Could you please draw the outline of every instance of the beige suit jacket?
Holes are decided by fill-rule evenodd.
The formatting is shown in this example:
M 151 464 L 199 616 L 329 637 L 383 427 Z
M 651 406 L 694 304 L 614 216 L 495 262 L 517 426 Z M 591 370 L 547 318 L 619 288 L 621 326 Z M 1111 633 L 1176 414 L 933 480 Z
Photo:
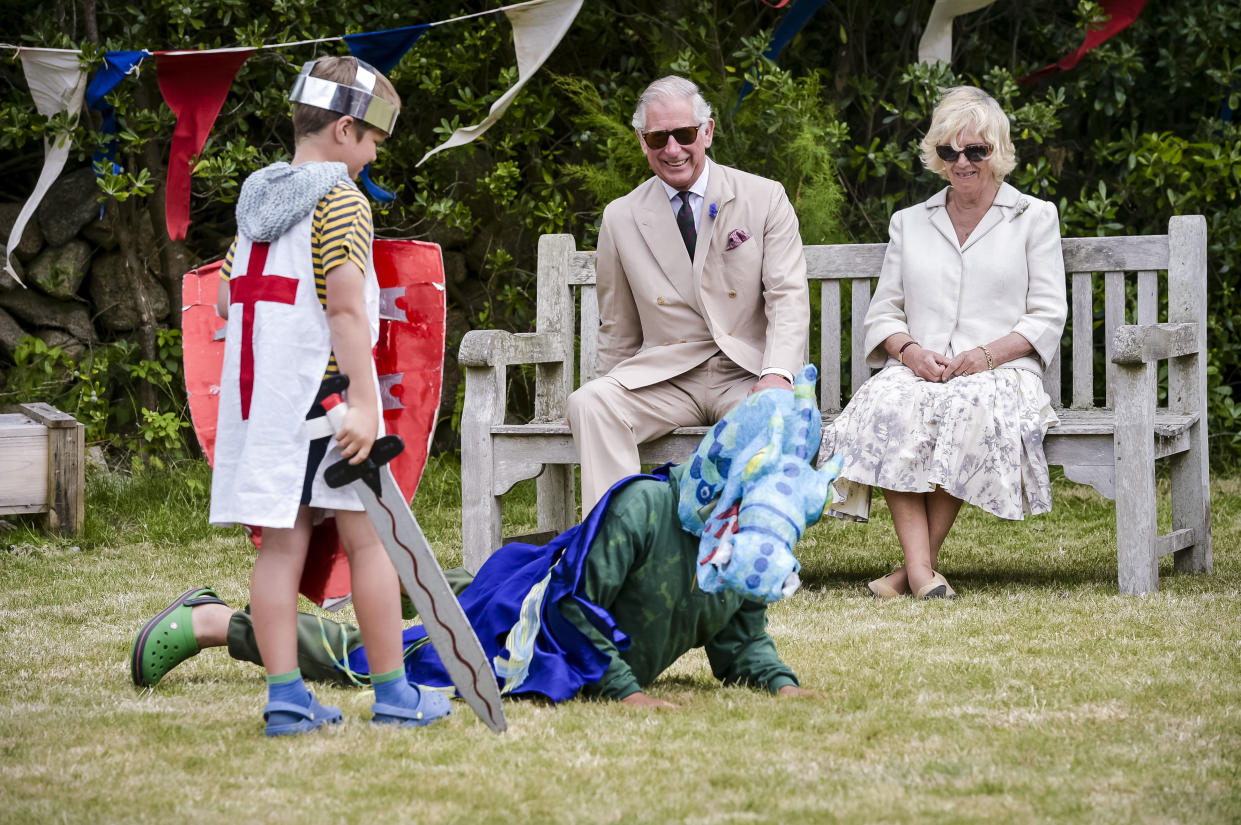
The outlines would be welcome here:
M 656 176 L 606 206 L 599 236 L 596 270 L 601 323 L 596 373 L 610 375 L 628 389 L 640 388 L 687 373 L 719 351 L 756 376 L 766 367 L 780 367 L 795 375 L 806 360 L 809 329 L 809 302 L 805 263 L 797 218 L 781 185 L 777 182 L 712 163 L 699 226 L 695 258 L 691 263 L 662 183 Z M 749 237 L 729 249 L 729 235 Z

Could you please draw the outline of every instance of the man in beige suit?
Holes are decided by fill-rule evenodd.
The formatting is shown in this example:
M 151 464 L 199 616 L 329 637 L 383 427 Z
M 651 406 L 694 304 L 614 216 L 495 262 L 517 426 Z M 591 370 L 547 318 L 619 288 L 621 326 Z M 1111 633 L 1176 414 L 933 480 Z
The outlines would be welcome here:
M 675 76 L 654 81 L 640 97 L 632 122 L 655 177 L 605 207 L 595 264 L 601 323 L 596 378 L 569 396 L 569 421 L 581 459 L 584 515 L 613 483 L 640 470 L 638 445 L 682 426 L 713 424 L 751 392 L 774 387 L 787 389 L 806 358 L 809 323 L 808 286 L 797 218 L 781 184 L 711 162 L 705 155 L 714 135 L 711 109 L 692 82 Z

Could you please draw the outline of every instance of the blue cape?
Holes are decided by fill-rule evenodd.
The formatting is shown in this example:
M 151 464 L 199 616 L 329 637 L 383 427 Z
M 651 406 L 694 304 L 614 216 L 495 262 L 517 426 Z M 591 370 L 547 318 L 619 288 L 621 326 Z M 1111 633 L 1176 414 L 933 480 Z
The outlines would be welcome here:
M 652 475 L 632 475 L 615 483 L 581 523 L 560 534 L 545 546 L 515 542 L 504 545 L 488 558 L 470 585 L 459 595 L 459 601 L 494 667 L 494 658 L 502 652 L 510 630 L 517 621 L 525 596 L 552 571 L 540 613 L 541 621 L 527 678 L 511 694 L 538 693 L 556 702 L 574 697 L 583 686 L 600 680 L 610 663 L 610 657 L 593 646 L 590 639 L 562 616 L 557 606 L 565 598 L 573 598 L 593 625 L 620 650 L 628 649 L 630 641 L 607 610 L 587 600 L 581 589 L 582 567 L 612 496 L 629 482 L 642 478 L 668 480 L 668 467 L 661 467 Z M 434 648 L 426 642 L 425 628 L 419 624 L 403 632 L 408 679 L 418 684 L 439 687 L 453 686 Z M 355 673 L 369 673 L 364 647 L 348 653 L 348 667 Z

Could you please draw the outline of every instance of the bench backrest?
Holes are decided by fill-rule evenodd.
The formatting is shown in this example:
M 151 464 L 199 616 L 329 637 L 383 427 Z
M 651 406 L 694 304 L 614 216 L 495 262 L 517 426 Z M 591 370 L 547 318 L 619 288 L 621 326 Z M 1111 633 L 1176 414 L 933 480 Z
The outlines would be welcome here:
M 1062 239 L 1070 311 L 1060 352 L 1045 373 L 1044 384 L 1056 408 L 1111 407 L 1114 365 L 1110 361 L 1113 332 L 1125 323 L 1200 322 L 1205 321 L 1206 227 L 1202 216 L 1172 217 L 1167 235 Z M 841 372 L 848 364 L 849 389 L 859 387 L 872 373 L 864 361 L 862 324 L 869 304 L 873 283 L 882 266 L 886 244 L 809 245 L 805 249 L 812 306 L 818 306 L 808 357 L 820 370 L 820 408 L 825 412 L 838 411 L 846 400 Z M 572 235 L 545 235 L 539 240 L 537 332 L 558 335 L 566 353 L 564 368 L 543 366 L 536 369 L 536 417 L 563 418 L 564 400 L 573 387 L 594 377 L 599 315 L 595 291 L 595 254 L 575 250 Z M 1177 386 L 1187 379 L 1169 364 L 1169 407 L 1179 407 Z M 1205 353 L 1205 327 L 1202 323 L 1199 346 Z M 574 370 L 575 353 L 581 372 Z

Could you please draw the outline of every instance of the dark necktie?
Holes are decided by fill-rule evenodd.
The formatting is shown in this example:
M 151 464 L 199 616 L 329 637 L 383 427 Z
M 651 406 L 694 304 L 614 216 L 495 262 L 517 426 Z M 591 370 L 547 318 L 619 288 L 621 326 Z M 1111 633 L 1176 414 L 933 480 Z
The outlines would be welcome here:
M 692 261 L 694 257 L 696 242 L 696 230 L 694 217 L 690 202 L 690 192 L 680 192 L 679 196 L 681 200 L 681 205 L 676 216 L 677 223 L 681 233 L 691 260 Z

